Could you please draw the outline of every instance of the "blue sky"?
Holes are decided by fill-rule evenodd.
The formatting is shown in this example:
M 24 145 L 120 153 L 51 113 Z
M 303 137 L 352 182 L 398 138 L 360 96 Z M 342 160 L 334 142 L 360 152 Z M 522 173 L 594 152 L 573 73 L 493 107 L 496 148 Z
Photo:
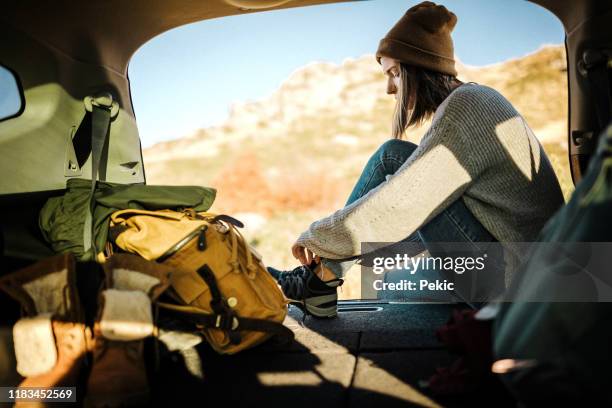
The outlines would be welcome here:
M 271 93 L 296 69 L 315 60 L 340 63 L 345 59 L 375 53 L 378 42 L 407 9 L 420 1 L 372 0 L 257 13 L 203 21 L 174 29 L 151 40 L 134 55 L 129 68 L 133 102 L 143 146 L 147 147 L 157 142 L 182 137 L 199 128 L 221 123 L 227 116 L 228 109 L 232 102 L 261 99 Z M 523 0 L 447 0 L 442 3 L 459 17 L 453 34 L 456 56 L 468 65 L 485 65 L 524 55 L 535 50 L 544 44 L 558 44 L 564 41 L 563 27 L 552 14 L 536 5 Z

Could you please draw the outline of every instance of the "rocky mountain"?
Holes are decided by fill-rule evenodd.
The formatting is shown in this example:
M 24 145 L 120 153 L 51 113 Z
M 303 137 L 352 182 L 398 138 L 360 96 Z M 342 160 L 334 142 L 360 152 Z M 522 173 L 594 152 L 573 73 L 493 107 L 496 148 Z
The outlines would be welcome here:
M 307 173 L 320 169 L 340 177 L 355 174 L 351 163 L 389 137 L 394 99 L 385 94 L 385 79 L 372 55 L 348 60 L 342 64 L 312 63 L 296 71 L 282 83 L 278 90 L 262 100 L 236 104 L 230 108 L 229 118 L 223 125 L 199 130 L 188 136 L 177 140 L 158 144 L 144 151 L 147 178 L 150 183 L 177 184 L 210 184 L 220 176 L 227 164 L 239 159 L 241 154 L 256 155 L 267 178 L 285 170 L 292 174 Z M 564 138 L 567 113 L 567 93 L 564 49 L 560 46 L 548 46 L 524 57 L 484 67 L 474 67 L 458 64 L 459 78 L 492 86 L 506 96 L 524 116 L 542 142 L 555 143 Z M 417 140 L 425 129 L 409 130 L 409 139 Z

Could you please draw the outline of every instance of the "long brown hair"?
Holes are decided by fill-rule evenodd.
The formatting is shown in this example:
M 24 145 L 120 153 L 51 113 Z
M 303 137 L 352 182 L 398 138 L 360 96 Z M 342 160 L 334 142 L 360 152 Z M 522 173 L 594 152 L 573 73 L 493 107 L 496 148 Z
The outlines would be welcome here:
M 397 90 L 397 101 L 394 115 L 392 131 L 394 138 L 401 139 L 406 129 L 412 126 L 418 126 L 430 118 L 438 107 L 455 88 L 462 83 L 456 77 L 414 66 L 400 63 L 400 86 Z

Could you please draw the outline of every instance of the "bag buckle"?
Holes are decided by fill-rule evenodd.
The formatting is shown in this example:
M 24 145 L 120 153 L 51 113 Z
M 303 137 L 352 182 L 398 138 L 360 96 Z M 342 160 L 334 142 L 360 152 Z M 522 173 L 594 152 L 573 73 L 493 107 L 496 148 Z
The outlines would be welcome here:
M 239 322 L 236 316 L 225 314 L 218 314 L 216 317 L 215 328 L 225 330 L 230 330 L 234 331 L 239 327 Z
M 109 110 L 110 112 L 111 119 L 113 119 L 118 115 L 119 111 L 119 106 L 118 102 L 114 101 L 112 95 L 108 92 L 103 92 L 93 96 L 86 96 L 83 100 L 85 107 L 86 111 L 91 112 L 93 111 L 93 106 L 94 106 Z

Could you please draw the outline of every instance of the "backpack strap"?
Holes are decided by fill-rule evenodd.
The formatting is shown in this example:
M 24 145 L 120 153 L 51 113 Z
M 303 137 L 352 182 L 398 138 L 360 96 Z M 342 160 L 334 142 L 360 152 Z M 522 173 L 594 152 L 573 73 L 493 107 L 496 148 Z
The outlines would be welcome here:
M 101 165 L 103 153 L 109 154 L 107 144 L 110 131 L 110 125 L 111 121 L 118 113 L 119 108 L 118 103 L 114 101 L 110 93 L 104 93 L 94 97 L 86 97 L 84 101 L 86 109 L 91 114 L 91 154 L 92 158 L 91 163 L 92 172 L 91 179 L 91 187 L 89 197 L 89 211 L 87 212 L 84 224 L 83 237 L 84 251 L 93 250 L 94 260 L 98 253 L 95 243 L 95 234 L 93 222 L 93 215 L 95 202 L 94 195 L 97 183 L 98 171 L 101 179 L 106 179 L 106 161 Z
M 231 318 L 226 314 L 209 314 L 202 311 L 201 309 L 190 306 L 181 306 L 157 301 L 157 305 L 179 319 L 186 320 L 195 325 L 204 328 L 216 328 L 230 332 L 234 332 L 238 330 L 266 332 L 274 335 L 288 342 L 294 339 L 294 333 L 287 327 L 280 323 L 270 321 L 261 319 L 245 318 L 238 316 L 234 314 Z

